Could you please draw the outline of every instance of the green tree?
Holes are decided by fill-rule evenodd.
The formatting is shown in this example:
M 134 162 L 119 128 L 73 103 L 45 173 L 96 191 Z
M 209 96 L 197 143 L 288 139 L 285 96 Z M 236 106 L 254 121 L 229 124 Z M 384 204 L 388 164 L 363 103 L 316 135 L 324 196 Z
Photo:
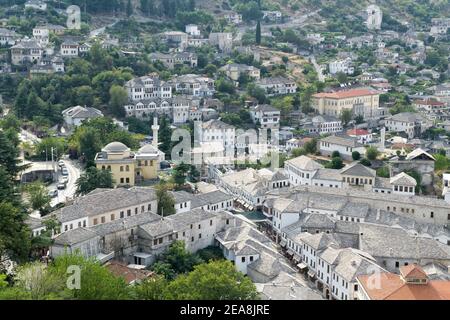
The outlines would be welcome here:
M 186 178 L 188 173 L 190 169 L 190 166 L 182 162 L 176 166 L 173 171 L 173 180 L 177 187 L 182 187 L 186 182 Z
M 4 202 L 0 202 L 0 257 L 4 256 L 8 256 L 12 259 L 22 261 L 28 257 L 30 246 L 30 231 L 24 222 L 26 218 L 26 214 L 15 205 L 9 202 L 2 201 Z
M 174 214 L 175 212 L 175 200 L 173 196 L 169 193 L 169 186 L 168 184 L 164 182 L 160 182 L 155 188 L 158 201 L 158 209 L 157 213 L 160 215 L 164 214 L 164 216 L 168 216 Z
M 110 95 L 110 100 L 109 105 L 111 113 L 116 116 L 120 118 L 122 118 L 125 116 L 125 112 L 124 107 L 128 100 L 128 95 L 125 89 L 122 87 L 118 85 L 113 85 L 110 89 L 109 93 Z
M 367 159 L 372 160 L 376 160 L 377 156 L 378 158 L 379 153 L 378 149 L 375 147 L 371 146 L 366 149 L 366 155 Z
M 187 300 L 247 300 L 256 299 L 258 296 L 255 286 L 248 277 L 236 270 L 235 266 L 231 262 L 224 260 L 212 261 L 206 264 L 201 264 L 195 267 L 193 271 L 186 275 L 180 275 L 168 285 L 166 292 L 166 299 Z
M 340 159 L 341 156 L 339 152 L 340 151 L 333 151 L 331 157 L 334 158 L 339 157 Z
M 352 154 L 352 159 L 355 161 L 357 161 L 361 158 L 361 154 L 357 151 L 353 151 Z
M 164 293 L 168 284 L 168 282 L 164 276 L 160 275 L 156 275 L 145 280 L 141 283 L 133 288 L 133 295 L 136 300 L 164 300 Z
M 307 155 L 307 153 L 305 149 L 303 148 L 295 148 L 291 150 L 291 153 L 293 157 L 298 157 L 303 155 Z
M 309 154 L 315 154 L 317 151 L 317 139 L 313 138 L 313 139 L 305 143 L 303 148 L 304 148 L 308 155 Z
M 171 139 L 172 133 L 168 119 L 164 116 L 160 118 L 160 129 L 158 132 L 158 141 L 160 141 L 159 149 L 167 155 L 170 155 L 172 143 Z
M 341 114 L 340 118 L 344 127 L 346 127 L 351 120 L 352 118 L 352 111 L 349 109 L 344 109 Z
M 261 25 L 259 19 L 256 26 L 256 37 L 255 35 L 256 44 L 261 44 Z
M 100 170 L 95 167 L 90 167 L 76 180 L 76 195 L 84 195 L 98 188 L 112 188 L 114 184 L 114 181 L 110 170 Z
M 50 266 L 48 272 L 58 278 L 63 280 L 64 286 L 59 294 L 64 296 L 68 299 L 89 300 L 121 300 L 130 298 L 130 290 L 123 278 L 114 276 L 109 270 L 94 259 L 87 259 L 77 252 L 73 254 L 65 254 L 58 256 Z M 69 266 L 79 266 L 81 276 L 79 289 L 75 289 L 71 290 L 67 288 L 66 283 L 71 274 L 67 272 Z
M 390 172 L 388 167 L 387 166 L 383 166 L 385 167 L 378 168 L 376 171 L 377 176 L 387 178 L 391 177 L 390 176 Z
M 130 17 L 133 13 L 133 8 L 131 2 L 131 0 L 128 0 L 126 10 L 127 17 Z
M 334 169 L 340 169 L 344 167 L 344 165 L 342 159 L 339 157 L 334 157 L 333 159 L 332 157 L 331 164 L 331 168 Z
M 51 199 L 49 195 L 48 196 L 48 191 L 44 184 L 41 182 L 37 181 L 26 185 L 25 190 L 29 198 L 29 203 L 32 209 L 41 211 L 47 209 L 50 204 Z

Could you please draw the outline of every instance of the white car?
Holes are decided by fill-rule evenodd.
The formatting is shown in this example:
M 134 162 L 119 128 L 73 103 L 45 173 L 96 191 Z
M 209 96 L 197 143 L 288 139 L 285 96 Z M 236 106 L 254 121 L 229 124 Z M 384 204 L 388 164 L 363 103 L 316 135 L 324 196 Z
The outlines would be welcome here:
M 58 190 L 54 189 L 55 190 L 50 190 L 48 193 L 49 196 L 53 198 L 58 196 Z
M 62 168 L 62 175 L 64 176 L 68 176 L 68 172 L 67 168 L 63 167 L 65 168 Z
M 67 184 L 69 179 L 68 178 L 67 176 L 63 176 L 60 180 L 61 183 L 63 183 Z
M 58 163 L 59 166 L 61 167 L 65 166 L 65 164 L 63 160 L 60 160 Z

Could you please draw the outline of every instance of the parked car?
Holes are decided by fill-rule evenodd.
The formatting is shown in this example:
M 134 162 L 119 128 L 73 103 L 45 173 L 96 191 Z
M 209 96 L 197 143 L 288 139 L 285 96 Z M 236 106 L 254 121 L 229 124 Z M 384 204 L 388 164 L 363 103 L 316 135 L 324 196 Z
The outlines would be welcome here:
M 67 184 L 68 182 L 68 177 L 67 176 L 63 176 L 60 180 L 61 183 L 63 183 Z
M 64 190 L 66 188 L 66 184 L 64 183 L 60 183 L 57 185 L 57 189 L 60 190 Z
M 54 189 L 52 191 L 51 189 L 48 193 L 48 195 L 52 198 L 57 197 L 58 195 L 58 190 Z
M 62 175 L 64 176 L 68 176 L 68 172 L 67 168 L 63 167 L 65 168 L 62 168 Z
M 59 160 L 58 164 L 60 168 L 61 167 L 64 167 L 65 165 L 64 161 L 63 160 Z

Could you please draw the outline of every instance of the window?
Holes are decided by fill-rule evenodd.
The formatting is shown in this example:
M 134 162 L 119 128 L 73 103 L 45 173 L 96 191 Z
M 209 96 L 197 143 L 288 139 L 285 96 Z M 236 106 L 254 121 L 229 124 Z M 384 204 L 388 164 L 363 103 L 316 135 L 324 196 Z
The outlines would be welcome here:
M 213 222 L 213 220 L 210 220 L 210 226 L 212 226 Z
M 123 172 L 124 171 L 124 167 L 122 166 L 120 166 L 120 171 Z
M 202 236 L 202 235 L 200 232 L 199 237 L 200 240 Z
M 138 208 L 136 206 L 135 210 L 135 214 L 138 214 Z
M 98 221 L 96 217 L 93 221 L 93 224 L 96 225 L 98 224 Z
M 153 244 L 156 245 L 158 244 L 158 240 L 156 239 L 154 239 Z
M 198 229 L 201 229 L 201 224 L 199 224 L 198 227 Z
M 399 268 L 399 263 L 397 260 L 395 263 L 395 267 L 398 268 Z
M 131 216 L 131 209 L 128 209 L 127 212 L 127 216 Z
M 101 223 L 105 223 L 105 218 L 103 215 L 101 218 Z
M 241 261 L 243 262 L 247 261 L 246 260 L 245 256 L 241 258 Z
M 115 219 L 115 214 L 111 214 L 111 221 L 114 221 Z
M 194 242 L 194 237 L 191 237 L 191 242 Z
M 430 218 L 434 218 L 434 212 L 431 212 L 430 214 Z
M 191 224 L 190 227 L 190 229 L 193 229 L 193 224 Z
M 124 218 L 124 211 L 121 211 L 120 214 L 120 218 Z
M 158 242 L 160 243 L 158 244 L 162 244 L 163 242 L 163 238 L 160 238 Z

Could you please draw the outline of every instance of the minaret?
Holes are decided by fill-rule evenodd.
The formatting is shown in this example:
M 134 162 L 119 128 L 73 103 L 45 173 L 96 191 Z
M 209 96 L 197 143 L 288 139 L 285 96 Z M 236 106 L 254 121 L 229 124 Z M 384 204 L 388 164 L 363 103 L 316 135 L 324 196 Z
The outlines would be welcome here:
M 152 145 L 156 148 L 158 148 L 158 134 L 159 128 L 158 121 L 157 117 L 154 117 L 153 126 L 152 124 L 151 128 L 153 132 L 153 138 Z
M 386 129 L 384 126 L 381 130 L 381 140 L 380 151 L 383 152 L 385 151 L 385 141 L 386 133 Z

